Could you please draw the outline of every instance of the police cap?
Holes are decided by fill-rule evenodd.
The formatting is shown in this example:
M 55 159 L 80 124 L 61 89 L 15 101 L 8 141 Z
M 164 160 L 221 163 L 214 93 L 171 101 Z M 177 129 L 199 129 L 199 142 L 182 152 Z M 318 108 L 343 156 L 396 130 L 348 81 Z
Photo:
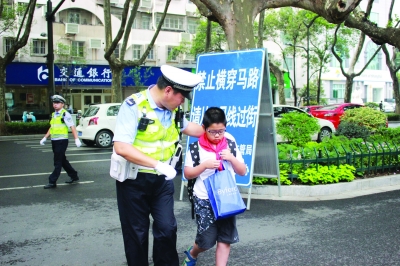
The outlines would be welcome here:
M 202 80 L 201 76 L 172 66 L 166 65 L 162 65 L 160 69 L 164 78 L 169 82 L 174 89 L 178 91 L 186 98 L 191 100 L 191 96 L 190 94 L 193 90 L 193 88 L 197 86 Z
M 52 98 L 52 102 L 60 102 L 65 104 L 66 101 L 62 96 L 58 95 L 53 95 Z

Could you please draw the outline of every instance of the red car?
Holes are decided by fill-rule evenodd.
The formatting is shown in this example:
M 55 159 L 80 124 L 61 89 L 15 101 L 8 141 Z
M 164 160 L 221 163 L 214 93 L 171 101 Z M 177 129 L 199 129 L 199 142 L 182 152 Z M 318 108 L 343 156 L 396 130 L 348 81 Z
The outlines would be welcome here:
M 303 106 L 299 108 L 305 111 L 310 114 L 312 113 L 310 112 L 316 109 L 320 109 L 319 108 L 323 107 L 323 105 L 312 105 L 308 106 Z
M 351 103 L 343 103 L 341 104 L 331 104 L 311 111 L 311 113 L 314 117 L 331 121 L 334 125 L 336 129 L 337 129 L 340 123 L 340 118 L 344 113 L 347 110 L 357 108 L 364 107 L 364 105 Z

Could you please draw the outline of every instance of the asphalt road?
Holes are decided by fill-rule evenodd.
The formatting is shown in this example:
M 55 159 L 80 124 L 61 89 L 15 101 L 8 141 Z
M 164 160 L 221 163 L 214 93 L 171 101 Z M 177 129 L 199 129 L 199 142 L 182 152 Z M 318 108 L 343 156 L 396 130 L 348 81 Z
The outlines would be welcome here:
M 77 265 L 126 265 L 115 194 L 115 181 L 108 176 L 111 149 L 101 149 L 85 147 L 76 148 L 71 141 L 67 154 L 68 159 L 79 172 L 80 184 L 63 185 L 68 178 L 64 172 L 61 176 L 56 189 L 44 190 L 48 175 L 52 170 L 52 155 L 50 142 L 41 147 L 38 140 L 0 141 L 0 265 Z M 232 246 L 228 265 L 400 265 L 400 191 L 382 193 L 343 200 L 301 202 L 252 199 L 250 210 L 238 216 L 237 225 L 241 242 Z M 181 262 L 184 257 L 183 252 L 193 241 L 196 229 L 195 221 L 191 220 L 190 206 L 185 193 L 183 201 L 179 200 L 181 182 L 179 176 L 175 180 L 175 211 L 178 224 L 178 239 L 177 248 Z M 200 255 L 197 266 L 214 265 L 215 248 Z

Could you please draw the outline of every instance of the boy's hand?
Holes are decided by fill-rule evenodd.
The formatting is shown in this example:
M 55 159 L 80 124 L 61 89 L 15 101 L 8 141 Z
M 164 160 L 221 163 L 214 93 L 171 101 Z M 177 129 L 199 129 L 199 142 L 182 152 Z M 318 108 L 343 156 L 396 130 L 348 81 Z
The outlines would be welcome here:
M 220 154 L 221 158 L 222 159 L 227 161 L 231 161 L 233 158 L 234 157 L 229 148 L 222 150 Z
M 209 159 L 202 163 L 207 169 L 218 169 L 220 165 L 221 160 Z

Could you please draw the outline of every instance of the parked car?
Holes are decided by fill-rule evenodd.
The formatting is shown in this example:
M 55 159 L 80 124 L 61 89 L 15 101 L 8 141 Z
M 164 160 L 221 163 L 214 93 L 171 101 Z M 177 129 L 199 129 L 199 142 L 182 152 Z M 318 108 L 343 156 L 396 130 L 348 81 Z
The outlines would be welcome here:
M 383 102 L 383 112 L 387 113 L 394 112 L 395 112 L 395 103 L 387 102 Z
M 311 114 L 311 111 L 323 107 L 322 105 L 312 105 L 308 106 L 303 106 L 299 108 L 301 109 L 310 114 Z
M 357 108 L 364 107 L 364 105 L 352 103 L 343 103 L 339 104 L 331 104 L 315 110 L 311 111 L 311 113 L 314 117 L 331 121 L 335 127 L 337 129 L 340 123 L 340 119 L 346 110 Z
M 77 128 L 78 136 L 82 141 L 82 142 L 88 146 L 95 146 L 103 148 L 111 146 L 115 128 L 117 115 L 120 107 L 121 103 L 108 103 L 106 104 L 99 104 L 91 105 L 82 116 L 79 121 L 79 124 Z
M 320 131 L 312 136 L 312 140 L 319 141 L 327 137 L 331 137 L 332 133 L 334 133 L 336 130 L 334 126 L 330 121 L 323 119 L 321 119 L 317 118 L 319 126 L 320 126 Z M 300 108 L 288 105 L 274 105 L 274 118 L 275 124 L 279 121 L 283 114 L 294 112 L 298 112 L 308 114 L 306 115 L 312 116 Z M 283 138 L 279 135 L 277 133 L 276 137 L 276 141 L 279 142 L 283 142 Z

